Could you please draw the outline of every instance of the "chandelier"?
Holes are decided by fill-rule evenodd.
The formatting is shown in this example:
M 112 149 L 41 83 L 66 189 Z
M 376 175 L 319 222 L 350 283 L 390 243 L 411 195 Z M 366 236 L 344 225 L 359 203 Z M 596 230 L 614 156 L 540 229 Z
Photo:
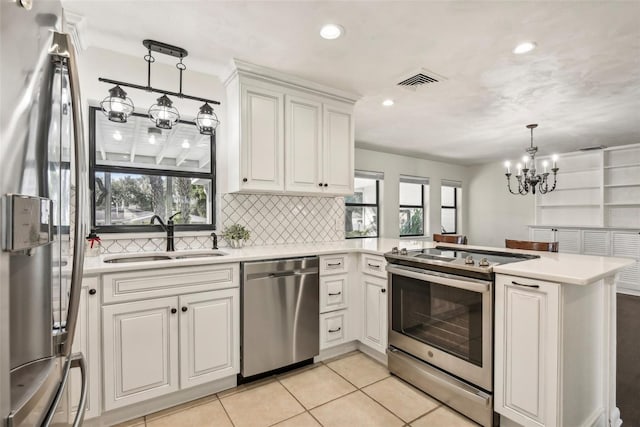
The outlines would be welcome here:
M 553 176 L 553 183 L 550 188 L 548 180 L 550 173 L 548 170 L 548 161 L 544 160 L 542 164 L 543 170 L 543 174 L 537 174 L 535 160 L 535 156 L 537 152 L 538 148 L 533 145 L 533 130 L 539 125 L 535 124 L 530 124 L 526 126 L 531 132 L 531 142 L 530 147 L 526 149 L 527 154 L 523 158 L 524 168 L 522 163 L 516 164 L 517 169 L 517 173 L 515 177 L 517 179 L 518 187 L 517 191 L 513 191 L 511 187 L 511 164 L 509 161 L 505 162 L 508 191 L 512 194 L 526 195 L 531 191 L 532 195 L 536 193 L 536 186 L 538 186 L 537 191 L 541 194 L 545 194 L 551 192 L 556 188 L 558 167 L 557 166 L 557 157 L 555 154 L 552 158 L 553 163 L 551 169 Z
M 182 61 L 189 53 L 183 48 L 152 40 L 147 39 L 142 42 L 149 52 L 144 58 L 147 63 L 147 86 L 108 79 L 100 77 L 98 81 L 116 85 L 109 90 L 109 95 L 100 104 L 103 112 L 110 121 L 121 123 L 126 123 L 128 116 L 134 111 L 134 104 L 121 87 L 122 86 L 161 94 L 156 103 L 147 110 L 149 118 L 159 129 L 171 129 L 180 119 L 180 114 L 168 95 L 180 98 L 203 102 L 196 115 L 195 123 L 200 133 L 204 135 L 213 135 L 219 123 L 217 116 L 210 104 L 221 105 L 218 101 L 187 95 L 182 92 L 183 72 L 186 68 Z M 179 71 L 179 91 L 175 92 L 157 88 L 151 87 L 151 64 L 156 61 L 152 55 L 152 51 L 179 58 L 176 67 Z

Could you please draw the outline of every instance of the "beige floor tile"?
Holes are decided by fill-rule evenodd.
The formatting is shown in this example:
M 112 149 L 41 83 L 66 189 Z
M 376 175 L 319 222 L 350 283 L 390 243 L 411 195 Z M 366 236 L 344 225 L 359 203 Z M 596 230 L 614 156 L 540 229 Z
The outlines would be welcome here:
M 117 424 L 111 427 L 144 427 L 145 425 L 145 421 L 144 417 L 140 417 L 140 418 L 133 419 L 122 423 Z
M 373 400 L 360 391 L 357 391 L 348 395 L 318 407 L 310 411 L 313 416 L 325 427 L 363 426 L 370 427 L 387 427 L 400 426 L 405 425 L 403 421 L 396 417 Z
M 298 374 L 281 379 L 280 381 L 295 397 L 299 401 L 308 409 L 310 409 L 349 393 L 355 391 L 356 388 L 333 371 L 326 367 L 321 365 L 313 369 L 307 370 Z
M 187 408 L 181 411 L 175 412 L 169 415 L 158 417 L 148 417 L 146 427 L 189 427 L 193 426 L 210 427 L 234 427 L 224 410 L 219 400 L 215 400 L 209 402 Z
M 437 401 L 399 379 L 394 377 L 390 377 L 361 389 L 367 394 L 406 422 L 409 422 L 434 409 L 440 405 Z
M 467 418 L 444 406 L 442 406 L 437 409 L 412 423 L 411 427 L 477 427 L 477 424 Z
M 252 426 L 268 426 L 287 419 L 304 411 L 304 409 L 279 382 L 271 382 L 258 387 L 221 398 L 221 401 L 228 414 L 236 427 Z
M 277 424 L 273 427 L 322 427 L 307 411 L 303 413 Z
M 361 353 L 359 353 L 352 356 L 331 362 L 326 366 L 328 366 L 353 384 L 360 388 L 382 379 L 390 375 L 386 367 Z

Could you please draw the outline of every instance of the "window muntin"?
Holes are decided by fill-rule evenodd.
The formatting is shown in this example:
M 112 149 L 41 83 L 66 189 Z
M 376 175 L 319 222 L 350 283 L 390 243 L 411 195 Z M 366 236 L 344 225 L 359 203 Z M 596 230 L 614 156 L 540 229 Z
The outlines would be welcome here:
M 379 180 L 377 175 L 365 173 L 360 174 L 356 170 L 356 176 L 354 182 L 354 195 L 345 197 L 345 238 L 353 238 L 377 237 L 379 228 Z
M 170 130 L 159 131 L 145 115 L 131 114 L 127 123 L 123 124 L 109 122 L 98 108 L 92 107 L 90 111 L 90 185 L 92 193 L 92 225 L 100 232 L 126 232 L 161 231 L 161 226 L 149 224 L 154 213 L 165 219 L 177 212 L 183 212 L 175 218 L 176 230 L 192 230 L 213 229 L 215 222 L 215 136 L 201 136 L 193 123 L 181 121 Z
M 441 234 L 458 234 L 458 213 L 460 194 L 460 184 L 452 182 L 443 182 L 441 188 Z
M 424 184 L 413 182 L 405 182 L 401 176 L 399 187 L 399 233 L 400 237 L 415 236 L 424 236 Z

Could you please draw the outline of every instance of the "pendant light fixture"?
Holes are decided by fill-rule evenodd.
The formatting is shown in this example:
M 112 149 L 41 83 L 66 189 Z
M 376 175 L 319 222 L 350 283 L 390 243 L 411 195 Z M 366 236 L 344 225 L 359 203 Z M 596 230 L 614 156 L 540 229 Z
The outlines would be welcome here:
M 527 154 L 523 158 L 524 168 L 522 163 L 516 164 L 518 174 L 514 177 L 517 179 L 518 187 L 518 191 L 513 191 L 511 187 L 511 165 L 509 161 L 505 162 L 506 173 L 508 189 L 511 194 L 527 195 L 530 192 L 535 195 L 537 186 L 537 191 L 541 194 L 545 194 L 555 190 L 557 181 L 557 173 L 559 169 L 557 166 L 557 155 L 552 157 L 553 162 L 551 170 L 553 174 L 553 183 L 550 188 L 548 180 L 550 174 L 548 170 L 548 162 L 544 161 L 542 165 L 544 169 L 543 174 L 537 174 L 535 160 L 535 156 L 539 147 L 533 145 L 533 130 L 539 125 L 535 124 L 530 124 L 525 127 L 531 130 L 531 140 L 530 147 L 526 149 Z
M 134 105 L 131 99 L 127 97 L 127 94 L 118 84 L 109 90 L 109 95 L 100 104 L 103 112 L 108 118 L 111 121 L 119 123 L 126 123 L 128 116 L 134 111 Z
M 202 135 L 214 135 L 219 121 L 210 104 L 221 105 L 218 101 L 185 94 L 182 92 L 183 72 L 186 68 L 182 60 L 189 54 L 185 49 L 161 42 L 146 39 L 142 42 L 149 52 L 144 58 L 147 63 L 147 82 L 146 86 L 99 77 L 99 81 L 117 85 L 109 90 L 109 95 L 101 102 L 102 112 L 113 122 L 126 123 L 128 115 L 132 113 L 134 108 L 133 103 L 126 93 L 120 86 L 132 88 L 161 94 L 156 103 L 149 108 L 148 113 L 150 120 L 154 122 L 157 128 L 164 129 L 171 129 L 180 119 L 180 114 L 168 95 L 183 99 L 205 102 L 198 110 L 195 124 Z M 156 61 L 152 55 L 152 51 L 179 58 L 179 62 L 175 65 L 179 72 L 179 91 L 175 92 L 157 88 L 151 87 L 151 64 Z
M 196 118 L 196 124 L 201 134 L 206 135 L 213 135 L 219 123 L 217 116 L 214 112 L 213 108 L 206 102 L 200 108 L 198 114 Z

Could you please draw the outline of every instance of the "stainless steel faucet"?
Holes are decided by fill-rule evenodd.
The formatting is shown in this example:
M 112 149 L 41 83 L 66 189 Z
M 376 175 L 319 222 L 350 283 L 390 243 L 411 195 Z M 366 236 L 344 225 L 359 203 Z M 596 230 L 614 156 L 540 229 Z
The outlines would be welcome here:
M 162 228 L 167 234 L 167 242 L 166 251 L 175 251 L 174 238 L 174 230 L 175 224 L 173 218 L 182 212 L 177 212 L 168 218 L 166 226 L 165 224 L 160 216 L 154 215 L 151 219 L 151 224 L 155 224 L 156 219 Z

